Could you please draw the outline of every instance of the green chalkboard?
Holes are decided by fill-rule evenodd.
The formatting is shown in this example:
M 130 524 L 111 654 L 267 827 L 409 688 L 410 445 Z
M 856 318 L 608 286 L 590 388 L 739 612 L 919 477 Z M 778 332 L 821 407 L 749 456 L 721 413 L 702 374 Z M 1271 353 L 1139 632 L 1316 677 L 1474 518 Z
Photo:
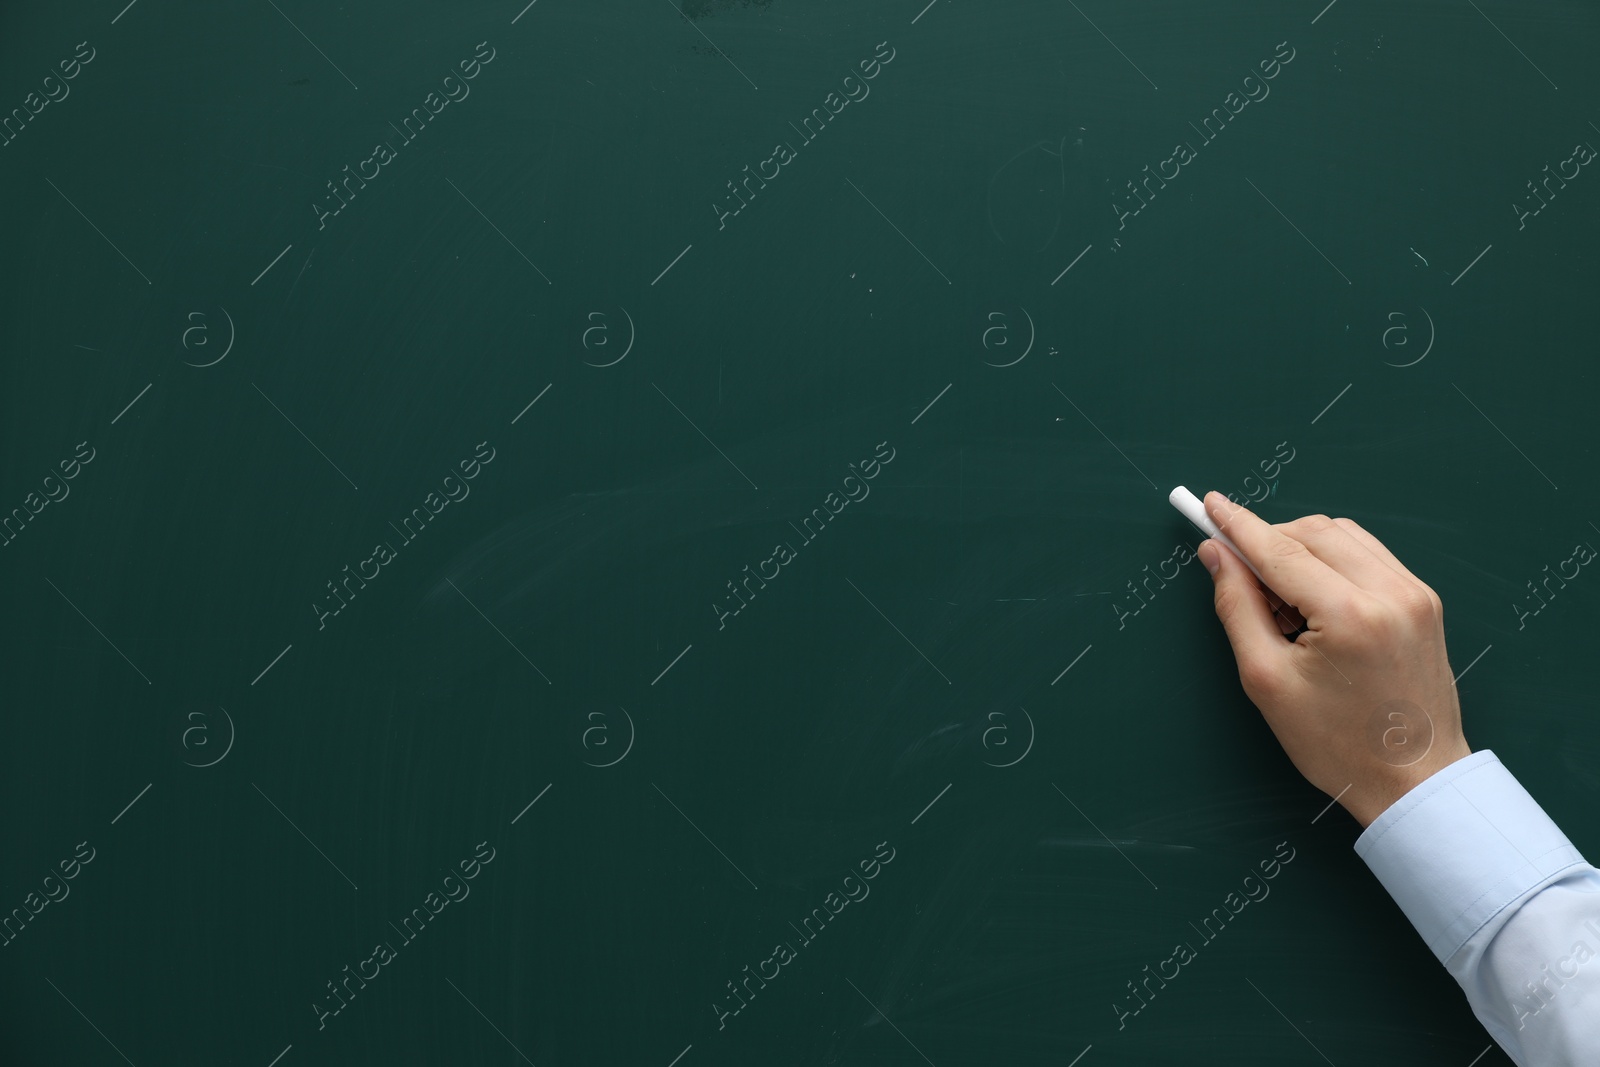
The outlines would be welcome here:
M 1171 486 L 1228 491 L 1274 522 L 1316 512 L 1356 517 L 1441 594 L 1470 744 L 1494 749 L 1590 857 L 1600 851 L 1600 739 L 1591 672 L 1597 578 L 1535 584 L 1599 534 L 1592 439 L 1596 313 L 1595 8 L 1568 0 L 1369 3 L 746 0 L 9 4 L 0 21 L 0 367 L 0 648 L 5 652 L 0 1061 L 22 1064 L 936 1064 L 1468 1064 L 1490 1044 L 1456 987 L 1351 849 L 1358 825 L 1298 776 L 1245 696 Z

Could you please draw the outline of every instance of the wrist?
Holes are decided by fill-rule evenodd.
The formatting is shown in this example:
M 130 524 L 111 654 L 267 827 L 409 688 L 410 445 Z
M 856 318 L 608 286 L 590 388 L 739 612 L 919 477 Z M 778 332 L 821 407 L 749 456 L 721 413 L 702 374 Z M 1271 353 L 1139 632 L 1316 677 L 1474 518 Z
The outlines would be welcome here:
M 1371 825 L 1391 806 L 1412 790 L 1446 767 L 1473 754 L 1463 737 L 1451 744 L 1436 748 L 1425 758 L 1407 766 L 1382 766 L 1373 768 L 1343 794 L 1338 801 L 1363 829 Z

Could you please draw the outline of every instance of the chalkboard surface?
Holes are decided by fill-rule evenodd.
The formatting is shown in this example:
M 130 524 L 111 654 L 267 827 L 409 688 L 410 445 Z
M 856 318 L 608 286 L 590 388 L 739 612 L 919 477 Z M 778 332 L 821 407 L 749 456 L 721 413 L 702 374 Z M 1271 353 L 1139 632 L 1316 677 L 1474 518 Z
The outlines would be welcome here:
M 1275 522 L 1317 512 L 1356 517 L 1440 592 L 1471 745 L 1493 748 L 1591 858 L 1600 852 L 1600 745 L 1592 654 L 1600 578 L 1540 584 L 1599 537 L 1592 438 L 1596 320 L 1595 8 L 1562 2 L 1175 3 L 766 0 L 10 4 L 0 22 L 0 187 L 5 199 L 0 575 L 5 673 L 0 1060 L 20 1064 L 1081 1064 L 1504 1064 L 1457 989 L 1351 849 L 1359 827 L 1298 776 L 1240 689 L 1190 527 L 1165 501 L 1172 485 L 1229 492 Z

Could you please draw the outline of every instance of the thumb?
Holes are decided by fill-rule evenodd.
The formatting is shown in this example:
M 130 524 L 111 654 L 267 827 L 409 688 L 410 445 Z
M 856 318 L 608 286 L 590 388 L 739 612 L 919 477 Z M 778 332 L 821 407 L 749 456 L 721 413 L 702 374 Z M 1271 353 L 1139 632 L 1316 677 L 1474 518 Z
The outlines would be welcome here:
M 1232 551 L 1213 538 L 1199 545 L 1197 553 L 1209 570 L 1213 570 L 1214 606 L 1236 656 L 1242 677 L 1259 673 L 1277 663 L 1285 643 L 1284 636 L 1274 617 L 1271 605 L 1259 589 L 1254 575 Z

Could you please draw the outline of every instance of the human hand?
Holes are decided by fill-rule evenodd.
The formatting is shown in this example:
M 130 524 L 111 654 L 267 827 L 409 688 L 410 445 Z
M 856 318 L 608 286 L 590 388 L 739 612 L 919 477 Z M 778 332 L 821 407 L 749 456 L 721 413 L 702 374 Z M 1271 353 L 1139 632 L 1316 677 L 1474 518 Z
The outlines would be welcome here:
M 1263 575 L 1268 590 L 1236 555 L 1214 538 L 1202 542 L 1196 553 L 1214 577 L 1214 605 L 1235 653 L 1241 686 L 1260 711 L 1294 765 L 1313 785 L 1337 799 L 1363 827 L 1426 777 L 1471 753 L 1463 736 L 1458 698 L 1446 653 L 1440 597 L 1399 562 L 1377 539 L 1350 519 L 1312 515 L 1274 526 L 1214 490 L 1204 498 L 1207 512 Z M 1297 636 L 1287 636 L 1298 629 L 1295 610 L 1306 626 Z

